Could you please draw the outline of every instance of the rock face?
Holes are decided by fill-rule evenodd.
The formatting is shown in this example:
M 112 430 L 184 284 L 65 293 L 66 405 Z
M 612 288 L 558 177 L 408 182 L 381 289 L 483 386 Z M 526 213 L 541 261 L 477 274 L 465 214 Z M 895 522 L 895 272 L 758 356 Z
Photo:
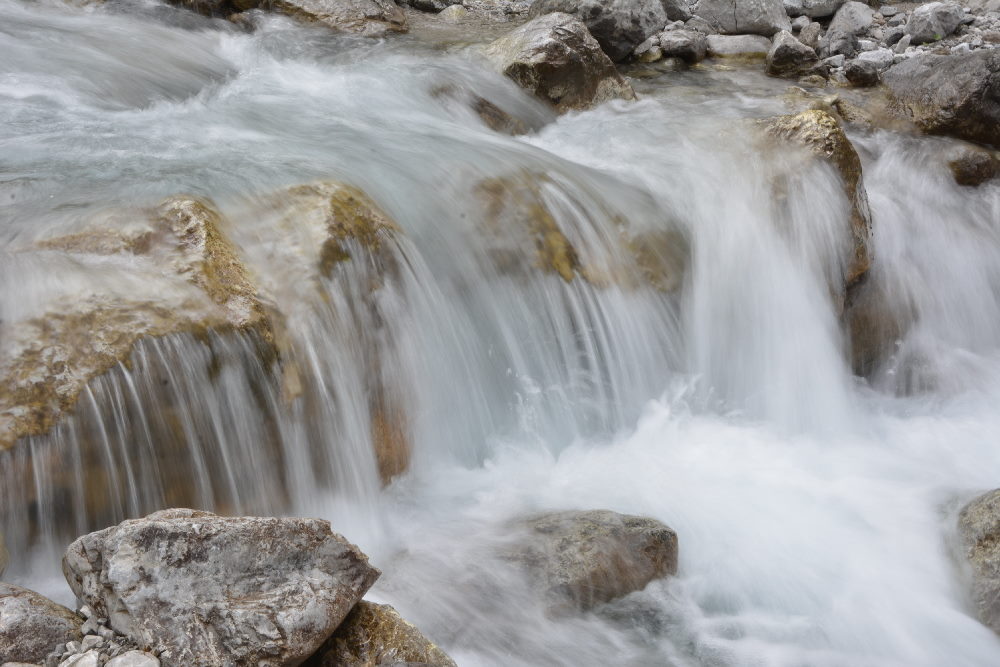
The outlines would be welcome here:
M 429 667 L 456 667 L 455 662 L 416 628 L 401 617 L 392 606 L 362 601 L 355 606 L 333 634 L 303 667 L 340 667 L 354 665 L 378 666 L 383 665 L 425 665 Z
M 643 588 L 652 580 L 676 573 L 678 561 L 677 537 L 673 530 L 654 519 L 625 515 L 603 510 L 554 512 L 531 518 L 523 522 L 528 534 L 523 544 L 511 554 L 512 559 L 524 565 L 528 571 L 558 604 L 586 609 Z
M 1000 158 L 991 151 L 976 146 L 965 146 L 956 157 L 947 162 L 956 183 L 963 186 L 978 186 L 1000 175 Z
M 958 525 L 962 546 L 972 569 L 972 591 L 980 620 L 994 631 L 1000 634 L 1000 488 L 976 498 L 963 508 L 959 514 Z
M 814 67 L 818 60 L 817 55 L 813 49 L 803 44 L 787 31 L 781 31 L 774 38 L 766 60 L 767 74 L 774 76 L 791 76 L 804 74 Z
M 940 40 L 952 34 L 965 20 L 965 13 L 959 4 L 952 2 L 932 2 L 917 7 L 912 13 L 905 27 L 906 34 L 910 35 L 912 44 L 922 44 Z
M 705 58 L 707 54 L 708 43 L 705 35 L 699 32 L 691 30 L 673 30 L 662 33 L 659 37 L 658 44 L 664 57 L 672 57 L 679 58 L 690 64 L 699 62 Z
M 607 55 L 615 62 L 625 60 L 639 44 L 662 30 L 669 21 L 686 20 L 691 17 L 686 0 L 536 0 L 531 6 L 529 15 L 535 17 L 554 12 L 567 13 L 575 16 L 582 21 Z
M 160 661 L 165 667 L 251 665 L 297 665 L 316 651 L 379 576 L 362 552 L 331 530 L 328 522 L 312 519 L 226 518 L 203 512 L 179 509 L 163 511 L 78 538 L 66 551 L 62 567 L 73 592 L 98 615 L 109 619 L 110 627 L 148 649 L 160 649 Z
M 707 21 L 718 31 L 725 34 L 757 34 L 769 37 L 782 30 L 791 31 L 791 25 L 781 0 L 710 0 L 699 0 L 693 7 L 694 13 Z
M 1000 50 L 982 50 L 967 54 L 947 56 L 927 55 L 912 58 L 890 68 L 882 78 L 893 98 L 897 112 L 914 122 L 924 132 L 951 136 L 1000 147 Z
M 784 0 L 784 6 L 787 14 L 794 17 L 801 16 L 805 16 L 815 18 L 819 18 L 831 16 L 844 4 L 844 0 Z
M 82 636 L 80 629 L 83 620 L 68 609 L 32 591 L 0 581 L 0 664 L 10 662 L 43 663 L 47 655 L 60 645 L 70 641 L 79 641 Z
M 405 16 L 400 8 L 391 0 L 171 0 L 176 3 L 203 14 L 228 17 L 237 13 L 255 9 L 274 10 L 303 20 L 318 22 L 335 29 L 370 36 L 381 36 L 391 32 L 405 32 L 409 29 Z
M 853 241 L 853 252 L 845 271 L 845 287 L 849 288 L 858 283 L 868 270 L 871 262 L 869 244 L 871 233 L 871 218 L 867 196 L 863 183 L 861 162 L 859 157 L 836 118 L 823 110 L 809 110 L 795 115 L 781 116 L 763 121 L 763 128 L 768 135 L 796 144 L 806 149 L 816 157 L 830 162 L 841 175 L 845 194 L 851 204 L 851 214 L 848 222 Z
M 615 98 L 634 99 L 635 94 L 628 82 L 623 78 L 581 21 L 566 13 L 551 13 L 536 18 L 489 44 L 484 52 L 498 70 L 538 97 L 550 103 L 560 112 L 587 108 Z

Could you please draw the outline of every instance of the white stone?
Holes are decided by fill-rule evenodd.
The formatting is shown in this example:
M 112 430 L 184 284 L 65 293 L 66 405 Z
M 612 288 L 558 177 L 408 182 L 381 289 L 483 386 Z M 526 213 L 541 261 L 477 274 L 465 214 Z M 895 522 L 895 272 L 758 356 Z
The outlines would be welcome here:
M 771 47 L 771 39 L 758 35 L 708 35 L 708 54 L 714 56 L 741 56 L 745 57 L 752 56 L 766 57 Z
M 894 55 L 893 51 L 887 48 L 882 48 L 862 53 L 858 56 L 858 60 L 873 62 L 881 70 L 885 70 L 893 64 L 894 60 Z
M 60 663 L 58 667 L 99 667 L 99 653 L 95 650 L 90 650 L 83 654 L 75 655 Z
M 132 650 L 112 659 L 106 663 L 106 667 L 160 667 L 160 661 L 153 655 L 139 651 Z

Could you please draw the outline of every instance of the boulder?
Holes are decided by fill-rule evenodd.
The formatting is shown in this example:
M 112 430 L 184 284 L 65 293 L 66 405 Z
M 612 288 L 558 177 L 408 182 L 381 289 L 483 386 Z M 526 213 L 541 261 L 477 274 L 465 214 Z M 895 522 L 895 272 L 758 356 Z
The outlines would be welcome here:
M 854 56 L 859 50 L 858 37 L 866 33 L 873 21 L 874 11 L 862 2 L 851 1 L 843 4 L 834 16 L 821 43 L 821 49 L 824 57 L 842 54 L 849 58 Z
M 194 510 L 176 509 L 159 512 L 81 537 L 69 546 L 63 560 L 63 569 L 72 591 L 99 616 L 109 619 L 110 628 L 134 641 L 141 649 L 157 651 L 163 666 L 296 665 L 315 653 L 379 576 L 379 571 L 369 565 L 366 556 L 340 536 L 332 532 L 328 522 L 314 519 L 248 517 L 228 518 Z
M 520 544 L 507 555 L 523 567 L 559 608 L 567 605 L 573 608 L 587 609 L 643 588 L 654 579 L 676 574 L 678 562 L 678 544 L 675 532 L 660 522 L 650 518 L 625 515 L 603 510 L 552 512 L 529 518 L 518 524 L 526 532 Z
M 820 18 L 832 16 L 844 4 L 845 0 L 783 0 L 784 7 L 787 14 L 794 17 L 803 16 L 814 18 Z
M 582 21 L 607 55 L 616 63 L 626 59 L 639 44 L 661 31 L 669 21 L 687 21 L 692 16 L 685 0 L 537 0 L 531 6 L 528 16 L 535 17 L 554 12 L 570 14 Z
M 791 24 L 781 0 L 741 0 L 737 2 L 730 0 L 699 0 L 693 7 L 694 13 L 707 21 L 719 32 L 726 34 L 756 34 L 769 37 L 782 30 L 791 31 Z
M 811 22 L 800 31 L 798 38 L 801 43 L 815 50 L 819 47 L 820 39 L 822 35 L 822 26 L 817 22 Z
M 958 519 L 958 524 L 961 546 L 971 568 L 972 580 L 972 592 L 979 618 L 983 624 L 1000 635 L 1000 488 L 975 498 L 961 510 Z
M 10 584 L 0 582 L 0 664 L 8 662 L 42 663 L 50 653 L 70 641 L 79 641 L 82 637 L 80 629 L 83 620 L 70 610 L 35 592 Z
M 846 223 L 853 242 L 853 251 L 845 271 L 843 289 L 848 290 L 859 282 L 867 272 L 871 261 L 869 244 L 871 236 L 871 216 L 864 184 L 860 158 L 836 118 L 826 111 L 813 109 L 794 115 L 780 116 L 762 121 L 762 127 L 768 136 L 797 145 L 807 150 L 813 157 L 827 161 L 835 167 L 841 177 L 845 194 L 851 205 L 851 214 Z
M 160 667 L 160 661 L 154 656 L 148 653 L 139 651 L 131 650 L 111 659 L 106 663 L 105 667 Z
M 874 50 L 868 51 L 861 53 L 857 56 L 857 60 L 865 62 L 870 62 L 874 64 L 878 72 L 882 72 L 890 67 L 894 64 L 894 54 L 892 50 L 887 48 L 879 48 Z
M 498 70 L 561 112 L 588 108 L 612 99 L 635 99 L 635 93 L 579 19 L 564 13 L 550 13 L 535 18 L 489 44 L 483 52 Z
M 351 611 L 335 632 L 302 667 L 327 667 L 397 665 L 421 665 L 429 667 L 456 667 L 456 663 L 414 626 L 403 619 L 393 607 L 361 601 Z
M 890 68 L 883 78 L 892 98 L 895 111 L 914 123 L 922 130 L 930 134 L 946 135 L 1000 147 L 1000 50 L 981 50 L 968 54 L 947 56 L 925 55 L 908 59 Z
M 408 26 L 405 15 L 393 0 L 171 0 L 177 4 L 209 16 L 239 17 L 241 12 L 257 9 L 277 11 L 307 21 L 321 23 L 335 29 L 370 36 L 382 36 L 390 32 L 407 32 Z
M 938 41 L 952 34 L 965 20 L 965 14 L 961 6 L 954 2 L 933 2 L 917 7 L 911 14 L 905 26 L 906 34 L 910 35 L 912 43 L 917 45 L 931 42 Z
M 815 67 L 818 61 L 818 57 L 815 51 L 798 40 L 790 33 L 786 31 L 781 31 L 774 37 L 772 45 L 766 57 L 766 72 L 772 76 L 797 76 L 808 72 Z
M 700 32 L 692 30 L 679 29 L 664 32 L 660 35 L 658 44 L 663 56 L 678 58 L 690 64 L 699 62 L 705 58 L 707 54 L 708 42 L 706 36 Z
M 964 186 L 978 186 L 1000 175 L 1000 157 L 992 151 L 971 145 L 961 147 L 958 154 L 948 162 L 948 166 L 957 184 Z
M 844 68 L 844 74 L 847 79 L 853 86 L 860 87 L 869 87 L 877 85 L 879 81 L 879 69 L 876 63 L 866 59 L 856 58 L 845 63 Z
M 743 58 L 765 58 L 771 48 L 771 41 L 766 37 L 758 35 L 709 35 L 707 39 L 708 47 L 708 55 L 716 57 Z

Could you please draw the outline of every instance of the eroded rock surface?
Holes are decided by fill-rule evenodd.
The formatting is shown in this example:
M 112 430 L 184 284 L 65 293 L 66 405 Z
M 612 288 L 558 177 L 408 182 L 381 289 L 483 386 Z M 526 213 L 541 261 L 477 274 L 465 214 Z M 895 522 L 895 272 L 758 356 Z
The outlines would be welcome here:
M 958 522 L 961 544 L 972 570 L 972 592 L 980 620 L 994 631 L 1000 634 L 1000 488 L 975 498 L 961 510 Z
M 227 17 L 239 17 L 241 12 L 257 9 L 272 10 L 307 21 L 322 23 L 334 29 L 375 37 L 394 32 L 407 32 L 408 26 L 405 15 L 393 0 L 171 0 L 175 3 L 203 14 Z
M 70 610 L 35 592 L 10 584 L 0 582 L 0 664 L 9 662 L 42 663 L 50 653 L 60 645 L 70 641 L 79 641 L 82 636 L 80 629 L 83 620 Z
M 791 24 L 786 13 L 782 0 L 740 0 L 736 3 L 732 0 L 699 0 L 693 7 L 694 14 L 704 19 L 718 31 L 727 34 L 757 34 L 769 37 L 782 30 L 791 31 Z

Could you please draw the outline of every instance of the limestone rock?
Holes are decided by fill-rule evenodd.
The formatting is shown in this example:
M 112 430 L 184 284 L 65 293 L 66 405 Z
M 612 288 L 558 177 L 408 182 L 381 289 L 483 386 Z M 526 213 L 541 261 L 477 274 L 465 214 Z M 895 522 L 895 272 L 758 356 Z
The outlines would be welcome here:
M 952 34 L 965 20 L 965 14 L 961 6 L 954 2 L 932 2 L 917 7 L 912 13 L 905 27 L 906 34 L 910 35 L 912 43 L 917 45 L 940 40 Z
M 896 111 L 913 122 L 922 130 L 930 134 L 946 135 L 1000 147 L 1000 50 L 980 50 L 968 54 L 947 56 L 925 55 L 908 59 L 890 68 L 882 78 L 893 98 Z
M 328 521 L 250 517 L 226 518 L 205 512 L 177 509 L 164 511 L 83 536 L 69 546 L 63 560 L 63 570 L 74 593 L 98 615 L 109 619 L 110 626 L 145 649 L 157 649 L 164 667 L 251 665 L 271 666 L 296 665 L 315 652 L 379 576 L 362 552 L 331 530 Z
M 782 0 L 741 0 L 737 2 L 730 0 L 699 0 L 693 7 L 694 13 L 707 21 L 719 32 L 726 34 L 756 34 L 769 37 L 782 30 L 791 31 L 791 24 L 785 10 Z
M 0 664 L 11 662 L 42 663 L 52 651 L 70 641 L 79 641 L 82 637 L 80 630 L 82 619 L 68 609 L 35 592 L 10 584 L 0 582 Z
M 799 41 L 805 45 L 813 49 L 817 49 L 822 35 L 822 26 L 817 22 L 812 22 L 803 28 L 798 37 Z
M 964 507 L 959 514 L 958 523 L 961 545 L 972 569 L 972 591 L 980 620 L 995 632 L 1000 634 L 1000 488 L 975 498 Z
M 948 164 L 956 183 L 963 186 L 978 186 L 1000 175 L 1000 156 L 991 151 L 973 145 L 963 146 L 957 156 L 950 160 Z
M 106 667 L 160 667 L 160 661 L 154 656 L 145 652 L 132 650 L 113 658 L 106 663 Z
M 794 17 L 801 16 L 805 16 L 813 18 L 820 18 L 832 16 L 843 5 L 845 0 L 784 0 L 784 7 L 788 15 Z
M 226 17 L 255 9 L 273 10 L 307 21 L 318 22 L 335 29 L 370 36 L 382 36 L 390 32 L 406 32 L 408 27 L 405 15 L 393 0 L 171 0 L 176 3 L 203 14 Z
M 859 35 L 864 35 L 873 22 L 874 12 L 871 8 L 861 2 L 849 1 L 842 5 L 833 18 L 821 43 L 821 50 L 824 57 L 841 54 L 849 58 L 854 56 L 860 48 L 858 40 Z
M 582 22 L 569 14 L 551 13 L 535 18 L 488 45 L 484 52 L 497 69 L 540 98 L 550 103 L 560 112 L 591 107 L 611 99 L 635 99 L 635 94 L 628 82 L 621 76 Z
M 603 510 L 552 512 L 527 519 L 522 523 L 527 532 L 523 542 L 509 554 L 511 558 L 525 567 L 552 598 L 560 604 L 586 609 L 643 588 L 652 580 L 676 573 L 678 564 L 677 537 L 674 531 L 660 522 L 649 518 L 625 515 Z
M 0 533 L 0 577 L 2 577 L 8 565 L 9 561 L 9 554 L 6 547 L 2 533 Z
M 766 58 L 767 54 L 771 48 L 771 41 L 766 37 L 758 35 L 709 35 L 707 38 L 709 55 L 717 57 L 750 58 Z
M 456 667 L 455 662 L 439 648 L 429 640 L 414 626 L 403 619 L 393 607 L 361 601 L 351 611 L 335 632 L 303 667 L 331 667 L 397 665 L 404 664 L 425 665 L 429 667 Z
M 667 31 L 661 34 L 659 38 L 659 47 L 664 57 L 672 57 L 679 58 L 690 64 L 699 62 L 707 56 L 708 41 L 705 35 L 697 31 L 680 29 Z
M 807 73 L 818 63 L 818 57 L 815 51 L 798 40 L 789 32 L 781 31 L 774 38 L 766 60 L 767 74 L 774 76 L 794 76 Z
M 692 17 L 685 0 L 535 0 L 530 9 L 529 16 L 535 17 L 554 12 L 571 14 L 582 21 L 607 55 L 615 62 L 625 60 L 639 44 L 662 30 L 669 21 L 685 21 Z

